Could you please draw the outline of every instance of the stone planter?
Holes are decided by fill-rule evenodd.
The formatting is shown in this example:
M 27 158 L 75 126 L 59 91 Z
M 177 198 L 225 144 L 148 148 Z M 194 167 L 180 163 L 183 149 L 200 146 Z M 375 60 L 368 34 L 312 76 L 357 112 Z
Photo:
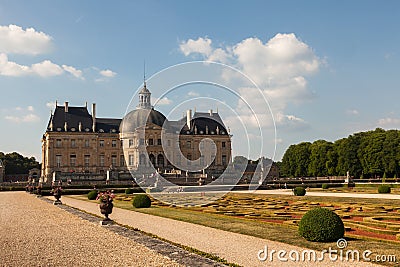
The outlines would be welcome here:
M 107 216 L 112 213 L 113 205 L 112 200 L 104 200 L 106 201 L 101 201 L 99 207 L 100 205 L 100 211 L 105 217 L 105 219 L 100 222 L 103 225 L 108 224 L 113 221 Z
M 60 200 L 62 194 L 61 193 L 61 189 L 54 189 L 53 196 L 54 196 L 56 200 L 52 203 L 55 205 L 59 205 L 63 203 Z

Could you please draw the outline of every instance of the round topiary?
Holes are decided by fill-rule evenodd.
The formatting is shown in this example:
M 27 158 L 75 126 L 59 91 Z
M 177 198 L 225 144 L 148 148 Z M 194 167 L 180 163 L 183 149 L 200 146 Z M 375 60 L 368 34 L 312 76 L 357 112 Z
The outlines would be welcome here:
M 309 241 L 317 242 L 321 242 L 336 241 L 344 236 L 345 231 L 343 222 L 339 216 L 331 210 L 324 208 L 316 208 L 307 212 L 302 218 L 299 223 L 299 227 L 298 229 L 299 235 L 303 237 Z
M 329 188 L 329 184 L 325 183 L 323 184 L 322 185 L 322 189 L 328 189 Z
M 297 196 L 304 196 L 306 193 L 306 189 L 303 187 L 295 187 L 293 190 L 294 195 Z
M 134 189 L 132 188 L 128 188 L 126 189 L 125 190 L 125 194 L 133 194 L 134 193 Z
M 391 193 L 391 187 L 388 185 L 379 185 L 378 189 L 378 193 Z
M 95 190 L 90 191 L 87 195 L 88 199 L 91 200 L 95 200 L 97 198 L 98 192 Z
M 145 194 L 139 194 L 134 197 L 132 203 L 135 208 L 149 208 L 151 205 L 151 199 Z

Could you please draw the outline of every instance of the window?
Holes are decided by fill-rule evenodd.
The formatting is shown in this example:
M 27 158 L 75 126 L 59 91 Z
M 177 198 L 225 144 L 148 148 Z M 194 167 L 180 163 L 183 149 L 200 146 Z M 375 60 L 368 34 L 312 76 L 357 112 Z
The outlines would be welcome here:
M 225 148 L 226 146 L 226 142 L 222 142 L 222 148 Z
M 100 162 L 99 163 L 101 167 L 104 167 L 104 163 L 105 157 L 104 155 L 100 155 L 99 160 Z
M 133 145 L 133 139 L 129 139 L 129 147 L 132 147 Z
M 129 166 L 133 166 L 134 164 L 134 156 L 133 155 L 129 155 Z
M 117 147 L 117 140 L 112 140 L 112 147 Z
M 111 160 L 111 162 L 112 166 L 117 166 L 117 156 L 116 155 L 112 155 Z
M 87 138 L 85 141 L 85 147 L 89 147 L 90 146 L 90 142 Z
M 227 156 L 226 155 L 222 155 L 222 165 L 225 165 L 223 166 L 227 165 Z
M 76 147 L 76 140 L 75 139 L 71 139 L 71 147 Z
M 162 143 L 161 139 L 157 139 L 157 145 L 162 145 Z
M 104 140 L 100 140 L 99 142 L 99 146 L 102 147 L 104 147 Z
M 154 146 L 154 142 L 153 139 L 149 139 L 148 141 L 148 145 L 152 146 L 153 144 Z
M 62 165 L 62 156 L 60 155 L 56 155 L 56 163 L 57 167 L 61 167 Z
M 121 167 L 125 166 L 125 162 L 124 155 L 120 155 L 120 165 Z
M 62 140 L 61 139 L 57 139 L 56 142 L 56 147 L 58 147 L 58 148 L 62 146 Z
M 90 163 L 90 155 L 85 155 L 84 158 L 84 163 L 85 167 L 89 167 Z
M 76 155 L 75 154 L 71 154 L 70 157 L 70 166 L 72 167 L 76 166 Z
M 144 145 L 144 140 L 145 139 L 141 138 L 139 140 L 139 145 Z
M 191 141 L 187 141 L 186 146 L 187 148 L 191 148 Z

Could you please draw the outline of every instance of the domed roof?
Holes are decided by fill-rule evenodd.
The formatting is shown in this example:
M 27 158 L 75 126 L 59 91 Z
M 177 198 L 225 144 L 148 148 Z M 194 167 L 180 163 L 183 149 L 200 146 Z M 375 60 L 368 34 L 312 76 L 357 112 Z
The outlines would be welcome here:
M 152 109 L 137 109 L 128 113 L 123 119 L 120 125 L 120 131 L 121 133 L 126 132 L 134 132 L 136 128 L 146 125 L 148 123 L 152 123 L 157 125 L 161 127 L 163 127 L 164 122 L 167 120 L 165 116 L 160 112 L 156 110 Z

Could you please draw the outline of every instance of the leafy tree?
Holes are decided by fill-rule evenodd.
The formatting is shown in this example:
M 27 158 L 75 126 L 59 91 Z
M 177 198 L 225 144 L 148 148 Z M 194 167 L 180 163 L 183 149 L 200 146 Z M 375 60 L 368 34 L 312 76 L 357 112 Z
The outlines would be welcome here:
M 40 169 L 40 165 L 36 160 L 34 157 L 25 157 L 16 152 L 5 154 L 2 152 L 0 152 L 0 159 L 2 160 L 5 167 L 5 171 L 6 175 L 11 174 L 26 174 L 28 173 L 30 169 L 36 168 Z

